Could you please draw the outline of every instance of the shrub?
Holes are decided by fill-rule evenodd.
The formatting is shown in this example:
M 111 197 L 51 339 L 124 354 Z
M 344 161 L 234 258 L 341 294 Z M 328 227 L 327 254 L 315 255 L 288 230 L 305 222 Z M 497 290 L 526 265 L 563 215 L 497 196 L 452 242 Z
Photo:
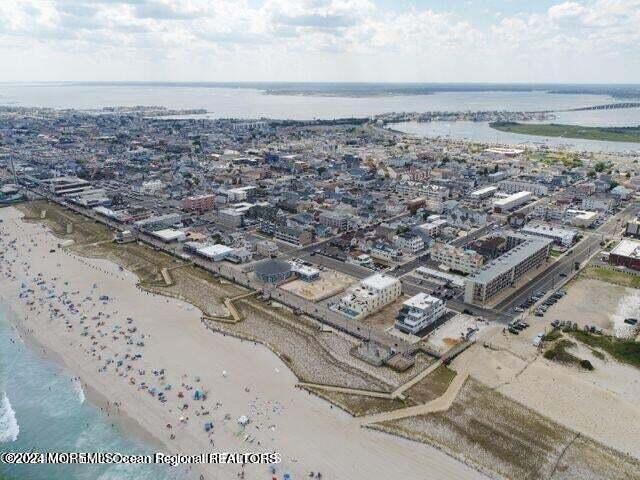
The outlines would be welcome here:
M 594 369 L 594 368 L 590 361 L 588 360 L 584 359 L 580 361 L 580 365 L 582 368 L 590 371 Z

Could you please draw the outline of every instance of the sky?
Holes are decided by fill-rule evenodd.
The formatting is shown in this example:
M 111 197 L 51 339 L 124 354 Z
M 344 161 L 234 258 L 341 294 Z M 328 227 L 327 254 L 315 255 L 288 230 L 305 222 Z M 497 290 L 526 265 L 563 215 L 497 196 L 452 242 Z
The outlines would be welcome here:
M 520 82 L 543 83 L 640 83 L 640 0 L 320 0 L 0 0 L 0 81 L 305 81 L 328 82 Z

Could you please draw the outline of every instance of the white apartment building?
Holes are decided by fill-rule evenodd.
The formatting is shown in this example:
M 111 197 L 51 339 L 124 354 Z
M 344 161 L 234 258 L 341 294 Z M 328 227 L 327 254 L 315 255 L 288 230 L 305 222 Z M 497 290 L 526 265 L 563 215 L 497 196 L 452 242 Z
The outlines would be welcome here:
M 364 279 L 355 287 L 348 290 L 347 294 L 342 297 L 336 305 L 332 308 L 342 314 L 352 319 L 357 320 L 365 317 L 381 309 L 398 298 L 401 294 L 401 282 L 396 278 L 378 273 Z
M 396 319 L 395 328 L 405 333 L 416 334 L 435 322 L 445 314 L 446 310 L 444 302 L 438 298 L 421 292 L 404 302 Z
M 498 199 L 493 202 L 494 211 L 497 213 L 501 213 L 509 211 L 514 209 L 530 201 L 533 197 L 532 193 L 528 191 L 521 191 L 505 197 Z
M 442 243 L 435 243 L 431 250 L 431 258 L 435 261 L 448 267 L 453 270 L 469 274 L 478 270 L 483 265 L 483 257 L 473 250 L 465 249 Z
M 147 194 L 154 194 L 164 189 L 165 185 L 161 180 L 152 180 L 141 183 L 143 184 L 140 187 L 140 193 Z
M 426 234 L 433 238 L 435 238 L 441 234 L 443 228 L 447 225 L 447 221 L 444 219 L 437 219 L 419 226 L 417 227 Z
M 414 255 L 423 250 L 425 246 L 424 242 L 420 236 L 413 234 L 403 234 L 395 237 L 395 245 L 407 254 Z

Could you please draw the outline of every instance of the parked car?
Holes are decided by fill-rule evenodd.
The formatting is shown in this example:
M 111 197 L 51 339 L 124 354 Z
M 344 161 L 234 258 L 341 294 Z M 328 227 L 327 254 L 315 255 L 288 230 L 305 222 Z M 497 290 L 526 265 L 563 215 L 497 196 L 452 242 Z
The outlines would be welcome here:
M 543 333 L 540 333 L 536 335 L 533 340 L 533 344 L 536 348 L 537 347 L 542 343 L 544 335 Z

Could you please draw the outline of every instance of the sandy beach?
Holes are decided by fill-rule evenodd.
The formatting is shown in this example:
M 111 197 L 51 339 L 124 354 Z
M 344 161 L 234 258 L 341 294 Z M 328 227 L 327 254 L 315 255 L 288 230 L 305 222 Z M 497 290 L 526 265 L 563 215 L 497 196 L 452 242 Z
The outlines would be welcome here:
M 146 292 L 137 287 L 137 277 L 108 261 L 79 257 L 58 246 L 59 241 L 42 225 L 22 222 L 16 208 L 0 209 L 0 246 L 5 254 L 0 268 L 0 291 L 4 301 L 16 314 L 19 330 L 30 336 L 48 353 L 54 354 L 80 381 L 93 401 L 92 390 L 103 400 L 96 403 L 115 421 L 129 423 L 132 430 L 142 429 L 149 439 L 168 452 L 197 453 L 209 451 L 278 452 L 283 456 L 273 475 L 268 465 L 248 465 L 208 466 L 194 473 L 195 478 L 219 479 L 238 478 L 281 478 L 287 472 L 294 478 L 309 478 L 311 471 L 327 479 L 427 478 L 438 479 L 482 478 L 481 474 L 432 447 L 359 427 L 352 417 L 313 395 L 295 387 L 296 378 L 276 355 L 263 346 L 210 332 L 200 323 L 201 312 L 189 304 Z M 249 422 L 244 426 L 237 420 L 244 415 Z

